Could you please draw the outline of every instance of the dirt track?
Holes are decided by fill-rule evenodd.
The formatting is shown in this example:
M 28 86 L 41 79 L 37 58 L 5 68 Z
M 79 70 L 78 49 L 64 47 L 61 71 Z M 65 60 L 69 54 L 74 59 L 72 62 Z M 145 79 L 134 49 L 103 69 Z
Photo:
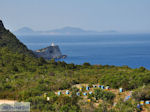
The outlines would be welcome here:
M 8 104 L 13 104 L 17 101 L 13 100 L 0 100 L 0 104 L 5 104 L 3 103 Z

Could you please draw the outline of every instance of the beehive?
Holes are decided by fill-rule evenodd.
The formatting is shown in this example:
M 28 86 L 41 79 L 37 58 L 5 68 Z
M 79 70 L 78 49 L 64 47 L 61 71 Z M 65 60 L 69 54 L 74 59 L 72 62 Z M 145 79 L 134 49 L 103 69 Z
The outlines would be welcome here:
M 88 99 L 88 102 L 91 102 L 91 99 Z
M 69 95 L 70 94 L 69 90 L 66 90 L 66 94 Z
M 47 97 L 47 101 L 51 100 L 49 99 L 51 98 Z
M 101 85 L 98 85 L 98 88 L 101 88 Z
M 109 90 L 110 87 L 108 86 L 107 85 L 105 89 L 108 90 Z
M 82 91 L 83 87 L 80 87 L 79 90 Z
M 141 105 L 139 104 L 137 104 L 137 108 L 140 109 L 141 109 Z
M 131 100 L 131 96 L 126 96 L 125 101 L 129 100 L 130 98 Z
M 104 89 L 104 87 L 105 86 L 101 85 L 101 89 Z
M 122 93 L 123 92 L 123 88 L 119 88 L 119 92 Z
M 60 95 L 61 95 L 61 92 L 59 90 L 57 94 Z
M 87 92 L 90 88 L 88 85 L 86 88 Z
M 92 91 L 90 91 L 89 94 L 92 94 Z
M 140 101 L 140 105 L 144 105 L 144 101 L 142 101 L 144 100 Z
M 80 96 L 80 93 L 78 92 L 75 94 L 78 96 Z
M 150 101 L 146 101 L 145 104 L 150 104 Z
M 94 85 L 93 84 L 93 88 L 96 88 L 98 86 Z
M 82 94 L 85 96 L 88 94 L 86 92 Z

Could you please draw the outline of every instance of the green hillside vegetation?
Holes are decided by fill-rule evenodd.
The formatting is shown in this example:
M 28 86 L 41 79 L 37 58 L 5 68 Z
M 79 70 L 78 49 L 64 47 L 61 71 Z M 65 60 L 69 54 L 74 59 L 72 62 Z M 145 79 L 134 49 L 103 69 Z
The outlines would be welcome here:
M 149 87 L 150 79 L 150 71 L 143 67 L 136 69 L 132 69 L 126 66 L 119 67 L 106 65 L 105 66 L 99 65 L 91 65 L 86 63 L 82 65 L 67 64 L 64 62 L 59 62 L 61 61 L 55 62 L 54 60 L 46 61 L 42 58 L 37 58 L 16 52 L 17 53 L 11 52 L 8 48 L 4 47 L 0 49 L 0 80 L 1 78 L 0 85 L 0 99 L 9 99 L 23 101 L 30 101 L 32 110 L 37 112 L 46 111 L 56 111 L 69 112 L 85 111 L 87 110 L 82 110 L 81 105 L 83 105 L 78 102 L 82 99 L 74 94 L 72 97 L 66 96 L 57 96 L 54 92 L 59 90 L 70 89 L 72 85 L 85 83 L 90 85 L 93 84 L 98 84 L 96 83 L 102 84 L 106 86 L 108 85 L 112 88 L 117 89 L 121 87 L 127 90 L 135 90 L 135 92 L 140 91 L 141 95 L 134 95 L 133 97 L 137 102 L 141 99 L 145 98 L 150 100 L 150 94 L 147 89 L 142 89 L 142 91 L 139 90 L 142 87 Z M 95 90 L 96 92 L 95 97 L 99 99 L 99 98 L 105 102 L 114 98 L 115 96 L 114 94 L 105 92 L 99 90 Z M 130 101 L 129 103 L 121 103 L 122 107 L 126 108 L 127 107 L 132 109 L 130 110 L 135 110 L 135 104 L 132 105 Z M 43 95 L 44 93 L 48 93 L 49 98 L 50 96 L 50 101 L 47 102 Z M 107 103 L 102 107 L 91 109 L 97 111 L 97 109 L 105 109 L 104 107 L 107 107 Z M 117 111 L 119 107 L 116 106 Z M 123 112 L 128 112 L 127 110 Z
M 0 19 L 0 47 L 6 47 L 10 50 L 14 52 L 17 52 L 29 55 L 32 55 L 33 57 L 33 55 L 32 51 L 27 49 L 27 47 L 18 40 L 15 35 L 13 35 L 10 31 L 5 29 L 5 27 L 4 27 L 2 22 Z
M 150 71 L 142 67 L 136 69 L 132 69 L 127 66 L 122 66 L 98 65 L 90 65 L 89 63 L 85 63 L 82 65 L 68 64 L 64 62 L 57 61 L 57 62 L 53 59 L 49 61 L 39 58 L 34 57 L 33 53 L 13 35 L 10 31 L 5 29 L 1 21 L 0 22 L 0 84 L 0 99 L 14 100 L 27 102 L 31 102 L 31 111 L 34 112 L 132 112 L 139 111 L 136 106 L 142 100 L 146 101 L 150 99 Z M 111 90 L 108 91 L 97 88 L 92 89 L 93 94 L 85 96 L 84 97 L 83 92 L 87 92 L 84 86 L 82 92 L 75 86 L 84 84 L 89 85 L 91 88 L 93 84 L 97 84 L 106 86 L 110 86 Z M 56 93 L 59 91 L 64 91 L 68 90 L 72 93 L 69 95 L 65 95 L 63 94 L 59 96 Z M 132 93 L 131 99 L 125 102 L 124 99 L 128 94 L 129 96 L 130 91 L 134 91 Z M 122 93 L 118 93 L 120 86 L 125 91 Z M 79 96 L 75 93 L 80 92 L 81 96 Z M 47 102 L 47 97 L 50 99 Z M 46 97 L 44 96 L 47 92 Z M 145 106 L 142 108 L 146 108 Z

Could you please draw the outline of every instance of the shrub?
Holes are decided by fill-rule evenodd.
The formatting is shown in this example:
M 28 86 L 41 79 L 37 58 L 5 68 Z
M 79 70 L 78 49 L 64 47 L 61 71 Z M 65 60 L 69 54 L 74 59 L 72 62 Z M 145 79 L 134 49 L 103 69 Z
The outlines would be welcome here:
M 91 64 L 86 62 L 87 63 L 83 63 L 83 66 L 86 67 L 91 66 Z
M 142 100 L 150 100 L 150 85 L 140 88 L 133 92 L 132 97 L 137 100 L 139 101 Z
M 111 92 L 102 90 L 100 89 L 95 89 L 93 96 L 97 99 L 95 100 L 101 99 L 106 101 L 110 101 L 114 99 L 115 98 L 115 94 Z
M 114 112 L 135 112 L 139 111 L 137 108 L 137 103 L 134 103 L 134 104 L 129 100 L 125 102 L 124 103 L 123 99 L 120 99 L 117 103 L 114 109 L 111 110 Z

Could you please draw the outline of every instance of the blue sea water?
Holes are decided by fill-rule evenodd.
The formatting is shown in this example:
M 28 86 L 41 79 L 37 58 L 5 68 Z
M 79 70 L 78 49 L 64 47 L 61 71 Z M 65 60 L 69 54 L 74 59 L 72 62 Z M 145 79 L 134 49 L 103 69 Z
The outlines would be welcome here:
M 84 62 L 88 62 L 92 64 L 96 64 L 107 65 L 105 64 L 119 66 L 126 65 L 132 68 L 137 68 L 141 66 L 148 68 L 146 69 L 150 69 L 150 34 L 142 34 L 134 35 L 136 34 L 125 35 L 121 34 L 123 35 L 99 35 L 91 36 L 93 35 L 85 36 L 18 36 L 18 39 L 24 43 L 29 49 L 34 50 L 38 49 L 43 48 L 50 45 L 53 42 L 58 45 L 59 45 L 62 52 L 62 54 L 66 54 L 68 56 L 65 60 L 64 58 L 63 60 L 68 63 L 83 64 Z

